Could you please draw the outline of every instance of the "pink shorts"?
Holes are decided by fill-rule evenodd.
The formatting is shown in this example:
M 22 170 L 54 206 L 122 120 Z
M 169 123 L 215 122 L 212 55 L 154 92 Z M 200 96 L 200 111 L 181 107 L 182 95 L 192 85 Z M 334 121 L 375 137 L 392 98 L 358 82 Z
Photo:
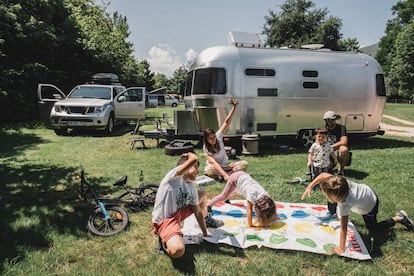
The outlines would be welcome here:
M 161 238 L 163 244 L 164 244 L 171 238 L 176 235 L 178 235 L 182 236 L 182 232 L 181 230 L 180 223 L 192 214 L 193 214 L 193 211 L 191 206 L 187 206 L 177 211 L 173 217 L 165 219 L 161 222 L 157 224 L 155 223 L 152 224 L 152 232 L 159 235 Z

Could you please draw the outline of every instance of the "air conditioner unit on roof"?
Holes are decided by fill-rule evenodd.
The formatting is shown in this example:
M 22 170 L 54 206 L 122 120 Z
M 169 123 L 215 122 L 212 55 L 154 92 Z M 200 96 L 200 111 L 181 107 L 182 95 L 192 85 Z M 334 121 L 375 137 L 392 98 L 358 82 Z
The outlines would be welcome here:
M 262 45 L 261 39 L 257 33 L 241 32 L 231 31 L 228 36 L 229 42 L 230 44 L 235 46 L 238 47 L 261 47 Z

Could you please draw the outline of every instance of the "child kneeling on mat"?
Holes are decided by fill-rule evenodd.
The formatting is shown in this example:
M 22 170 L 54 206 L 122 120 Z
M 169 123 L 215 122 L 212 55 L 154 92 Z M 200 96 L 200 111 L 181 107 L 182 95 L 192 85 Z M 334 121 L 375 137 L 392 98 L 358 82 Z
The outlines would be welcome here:
M 303 200 L 311 194 L 311 189 L 319 183 L 321 191 L 323 192 L 330 202 L 337 203 L 337 214 L 340 219 L 340 238 L 339 245 L 334 248 L 334 252 L 339 255 L 345 251 L 348 220 L 349 215 L 351 211 L 362 216 L 366 226 L 371 234 L 373 234 L 385 231 L 394 226 L 397 222 L 402 224 L 409 230 L 413 230 L 413 223 L 405 211 L 401 210 L 393 217 L 377 223 L 377 216 L 379 204 L 379 199 L 373 190 L 368 186 L 364 184 L 359 184 L 345 179 L 344 177 L 327 173 L 322 173 L 311 182 L 306 189 L 301 198 Z

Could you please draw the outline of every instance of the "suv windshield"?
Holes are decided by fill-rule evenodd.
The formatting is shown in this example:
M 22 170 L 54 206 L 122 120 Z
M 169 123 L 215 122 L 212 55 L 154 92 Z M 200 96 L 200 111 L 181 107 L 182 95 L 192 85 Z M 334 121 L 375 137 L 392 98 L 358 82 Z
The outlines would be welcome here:
M 111 99 L 111 88 L 109 87 L 96 87 L 78 86 L 71 92 L 68 98 L 88 98 L 107 99 Z

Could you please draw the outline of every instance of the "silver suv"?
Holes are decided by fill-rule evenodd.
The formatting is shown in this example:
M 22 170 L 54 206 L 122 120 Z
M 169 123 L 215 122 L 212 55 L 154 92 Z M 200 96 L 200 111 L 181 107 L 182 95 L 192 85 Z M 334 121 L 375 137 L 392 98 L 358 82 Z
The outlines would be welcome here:
M 122 121 L 145 119 L 145 87 L 132 87 L 127 89 L 119 83 L 118 78 L 115 74 L 108 74 L 102 73 L 93 75 L 91 83 L 84 84 L 75 86 L 66 97 L 62 91 L 54 85 L 48 84 L 38 84 L 38 92 L 39 104 L 43 110 L 43 114 L 50 110 L 49 117 L 50 123 L 57 135 L 65 135 L 69 129 L 89 129 L 104 130 L 106 133 L 111 134 L 115 124 Z

